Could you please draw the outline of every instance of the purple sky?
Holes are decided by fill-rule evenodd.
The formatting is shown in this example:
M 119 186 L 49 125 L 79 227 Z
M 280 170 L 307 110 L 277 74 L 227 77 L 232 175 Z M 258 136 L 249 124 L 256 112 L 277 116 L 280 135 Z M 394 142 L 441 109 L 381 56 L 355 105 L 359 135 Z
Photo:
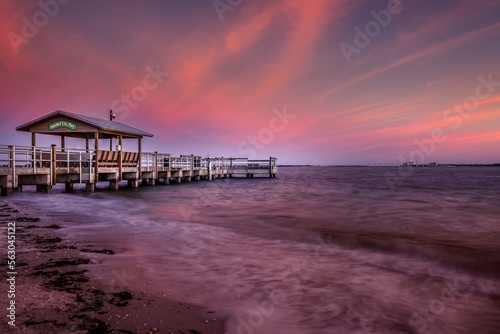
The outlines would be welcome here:
M 1 41 L 0 46 L 0 144 L 30 145 L 30 135 L 14 131 L 16 126 L 59 109 L 106 119 L 111 108 L 118 114 L 116 120 L 152 133 L 155 137 L 144 140 L 143 150 L 168 153 L 261 158 L 276 156 L 281 163 L 331 164 L 400 162 L 406 160 L 447 163 L 470 162 L 487 163 L 500 162 L 500 1 L 475 0 L 449 1 L 414 0 L 396 1 L 301 0 L 139 1 L 80 1 L 74 0 L 4 1 L 0 2 Z M 40 136 L 39 144 L 59 143 L 57 138 Z

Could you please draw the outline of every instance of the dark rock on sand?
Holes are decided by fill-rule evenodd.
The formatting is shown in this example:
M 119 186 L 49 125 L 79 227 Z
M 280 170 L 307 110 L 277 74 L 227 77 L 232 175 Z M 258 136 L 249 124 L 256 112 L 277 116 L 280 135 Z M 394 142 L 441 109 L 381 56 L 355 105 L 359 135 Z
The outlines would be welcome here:
M 77 249 L 77 247 L 70 245 L 52 245 L 51 244 L 43 246 L 43 249 L 56 250 L 66 249 L 70 249 L 72 250 Z
M 122 291 L 122 292 L 112 294 L 115 296 L 121 299 L 122 300 L 128 300 L 133 298 L 132 294 L 131 293 L 126 291 Z
M 51 243 L 57 243 L 62 242 L 62 239 L 58 237 L 42 237 L 40 236 L 35 238 L 35 242 L 38 244 Z
M 40 226 L 32 224 L 25 226 L 24 229 L 28 229 L 39 228 Z
M 15 220 L 18 222 L 39 222 L 40 220 L 40 218 L 23 217 L 17 217 Z
M 71 258 L 69 259 L 62 259 L 50 261 L 47 263 L 42 264 L 34 267 L 35 270 L 39 270 L 43 269 L 60 267 L 69 266 L 74 266 L 82 264 L 88 264 L 91 262 L 89 259 L 77 258 Z
M 55 229 L 59 229 L 62 227 L 56 224 L 52 224 L 48 226 L 44 226 L 44 228 Z
M 81 252 L 96 253 L 106 254 L 111 255 L 116 253 L 112 250 L 108 249 L 95 250 L 86 248 L 80 250 Z

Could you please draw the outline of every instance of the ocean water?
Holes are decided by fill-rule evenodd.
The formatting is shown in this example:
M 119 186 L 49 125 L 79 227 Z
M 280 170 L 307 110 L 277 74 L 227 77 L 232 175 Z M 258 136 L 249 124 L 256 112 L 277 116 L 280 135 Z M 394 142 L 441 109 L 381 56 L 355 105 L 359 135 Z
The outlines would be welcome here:
M 416 168 L 408 171 L 387 167 L 282 167 L 276 179 L 228 179 L 110 191 L 40 194 L 28 191 L 18 193 L 9 199 L 67 227 L 61 230 L 70 241 L 81 246 L 105 246 L 119 252 L 112 256 L 93 254 L 96 264 L 88 267 L 92 276 L 112 288 L 138 289 L 176 300 L 196 303 L 227 317 L 227 332 L 232 334 L 415 333 L 500 333 L 500 168 Z

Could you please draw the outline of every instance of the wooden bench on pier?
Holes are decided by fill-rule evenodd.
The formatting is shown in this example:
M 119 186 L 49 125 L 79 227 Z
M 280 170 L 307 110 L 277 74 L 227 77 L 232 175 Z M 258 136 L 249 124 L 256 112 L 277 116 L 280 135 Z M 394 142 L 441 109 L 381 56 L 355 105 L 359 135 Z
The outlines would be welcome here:
M 119 151 L 109 151 L 99 150 L 97 156 L 98 167 L 119 167 Z M 137 167 L 139 162 L 139 152 L 122 152 L 122 167 Z
M 125 167 L 137 167 L 139 163 L 139 153 L 137 152 L 123 152 L 122 162 L 122 166 Z

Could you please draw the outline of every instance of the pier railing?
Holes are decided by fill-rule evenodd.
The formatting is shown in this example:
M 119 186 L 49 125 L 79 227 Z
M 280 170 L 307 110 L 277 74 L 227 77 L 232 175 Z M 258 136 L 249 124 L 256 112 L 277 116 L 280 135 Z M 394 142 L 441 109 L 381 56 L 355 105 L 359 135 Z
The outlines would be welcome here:
M 14 168 L 18 167 L 35 168 L 40 167 L 44 165 L 49 165 L 52 159 L 52 153 L 50 148 L 44 148 L 20 146 L 10 146 L 0 145 L 0 167 L 5 168 Z
M 98 150 L 97 157 L 93 149 L 81 149 L 48 147 L 14 146 L 0 145 L 0 168 L 13 168 L 17 167 L 24 168 L 50 168 L 54 162 L 56 168 L 64 168 L 69 172 L 71 168 L 83 168 L 92 167 L 97 162 L 100 166 L 117 167 L 119 162 L 119 151 Z M 140 157 L 138 152 L 121 152 L 122 166 L 138 167 L 140 158 L 142 171 L 165 170 L 181 169 L 185 170 L 209 168 L 209 164 L 213 169 L 267 169 L 276 167 L 276 157 L 268 160 L 250 160 L 246 158 L 205 157 L 190 155 L 182 155 L 178 157 L 174 157 L 170 154 L 154 152 L 143 152 Z
M 24 176 L 33 175 L 48 175 L 49 179 L 51 183 L 56 183 L 56 174 L 73 174 L 77 176 L 79 182 L 92 179 L 94 159 L 94 155 L 92 150 L 75 149 L 50 147 L 16 146 L 12 146 L 0 145 L 0 177 L 10 176 L 12 184 L 16 188 L 20 174 Z M 1 185 L 6 182 L 0 182 L 0 187 Z
M 156 167 L 158 171 L 181 170 L 193 170 L 206 169 L 210 167 L 213 169 L 244 170 L 251 169 L 262 169 L 277 168 L 276 162 L 276 158 L 272 158 L 267 160 L 250 160 L 246 158 L 236 158 L 210 157 L 202 158 L 201 156 L 187 155 L 182 155 L 178 157 L 174 157 L 169 154 L 145 152 L 143 152 L 142 155 L 141 165 L 142 171 L 154 171 Z

